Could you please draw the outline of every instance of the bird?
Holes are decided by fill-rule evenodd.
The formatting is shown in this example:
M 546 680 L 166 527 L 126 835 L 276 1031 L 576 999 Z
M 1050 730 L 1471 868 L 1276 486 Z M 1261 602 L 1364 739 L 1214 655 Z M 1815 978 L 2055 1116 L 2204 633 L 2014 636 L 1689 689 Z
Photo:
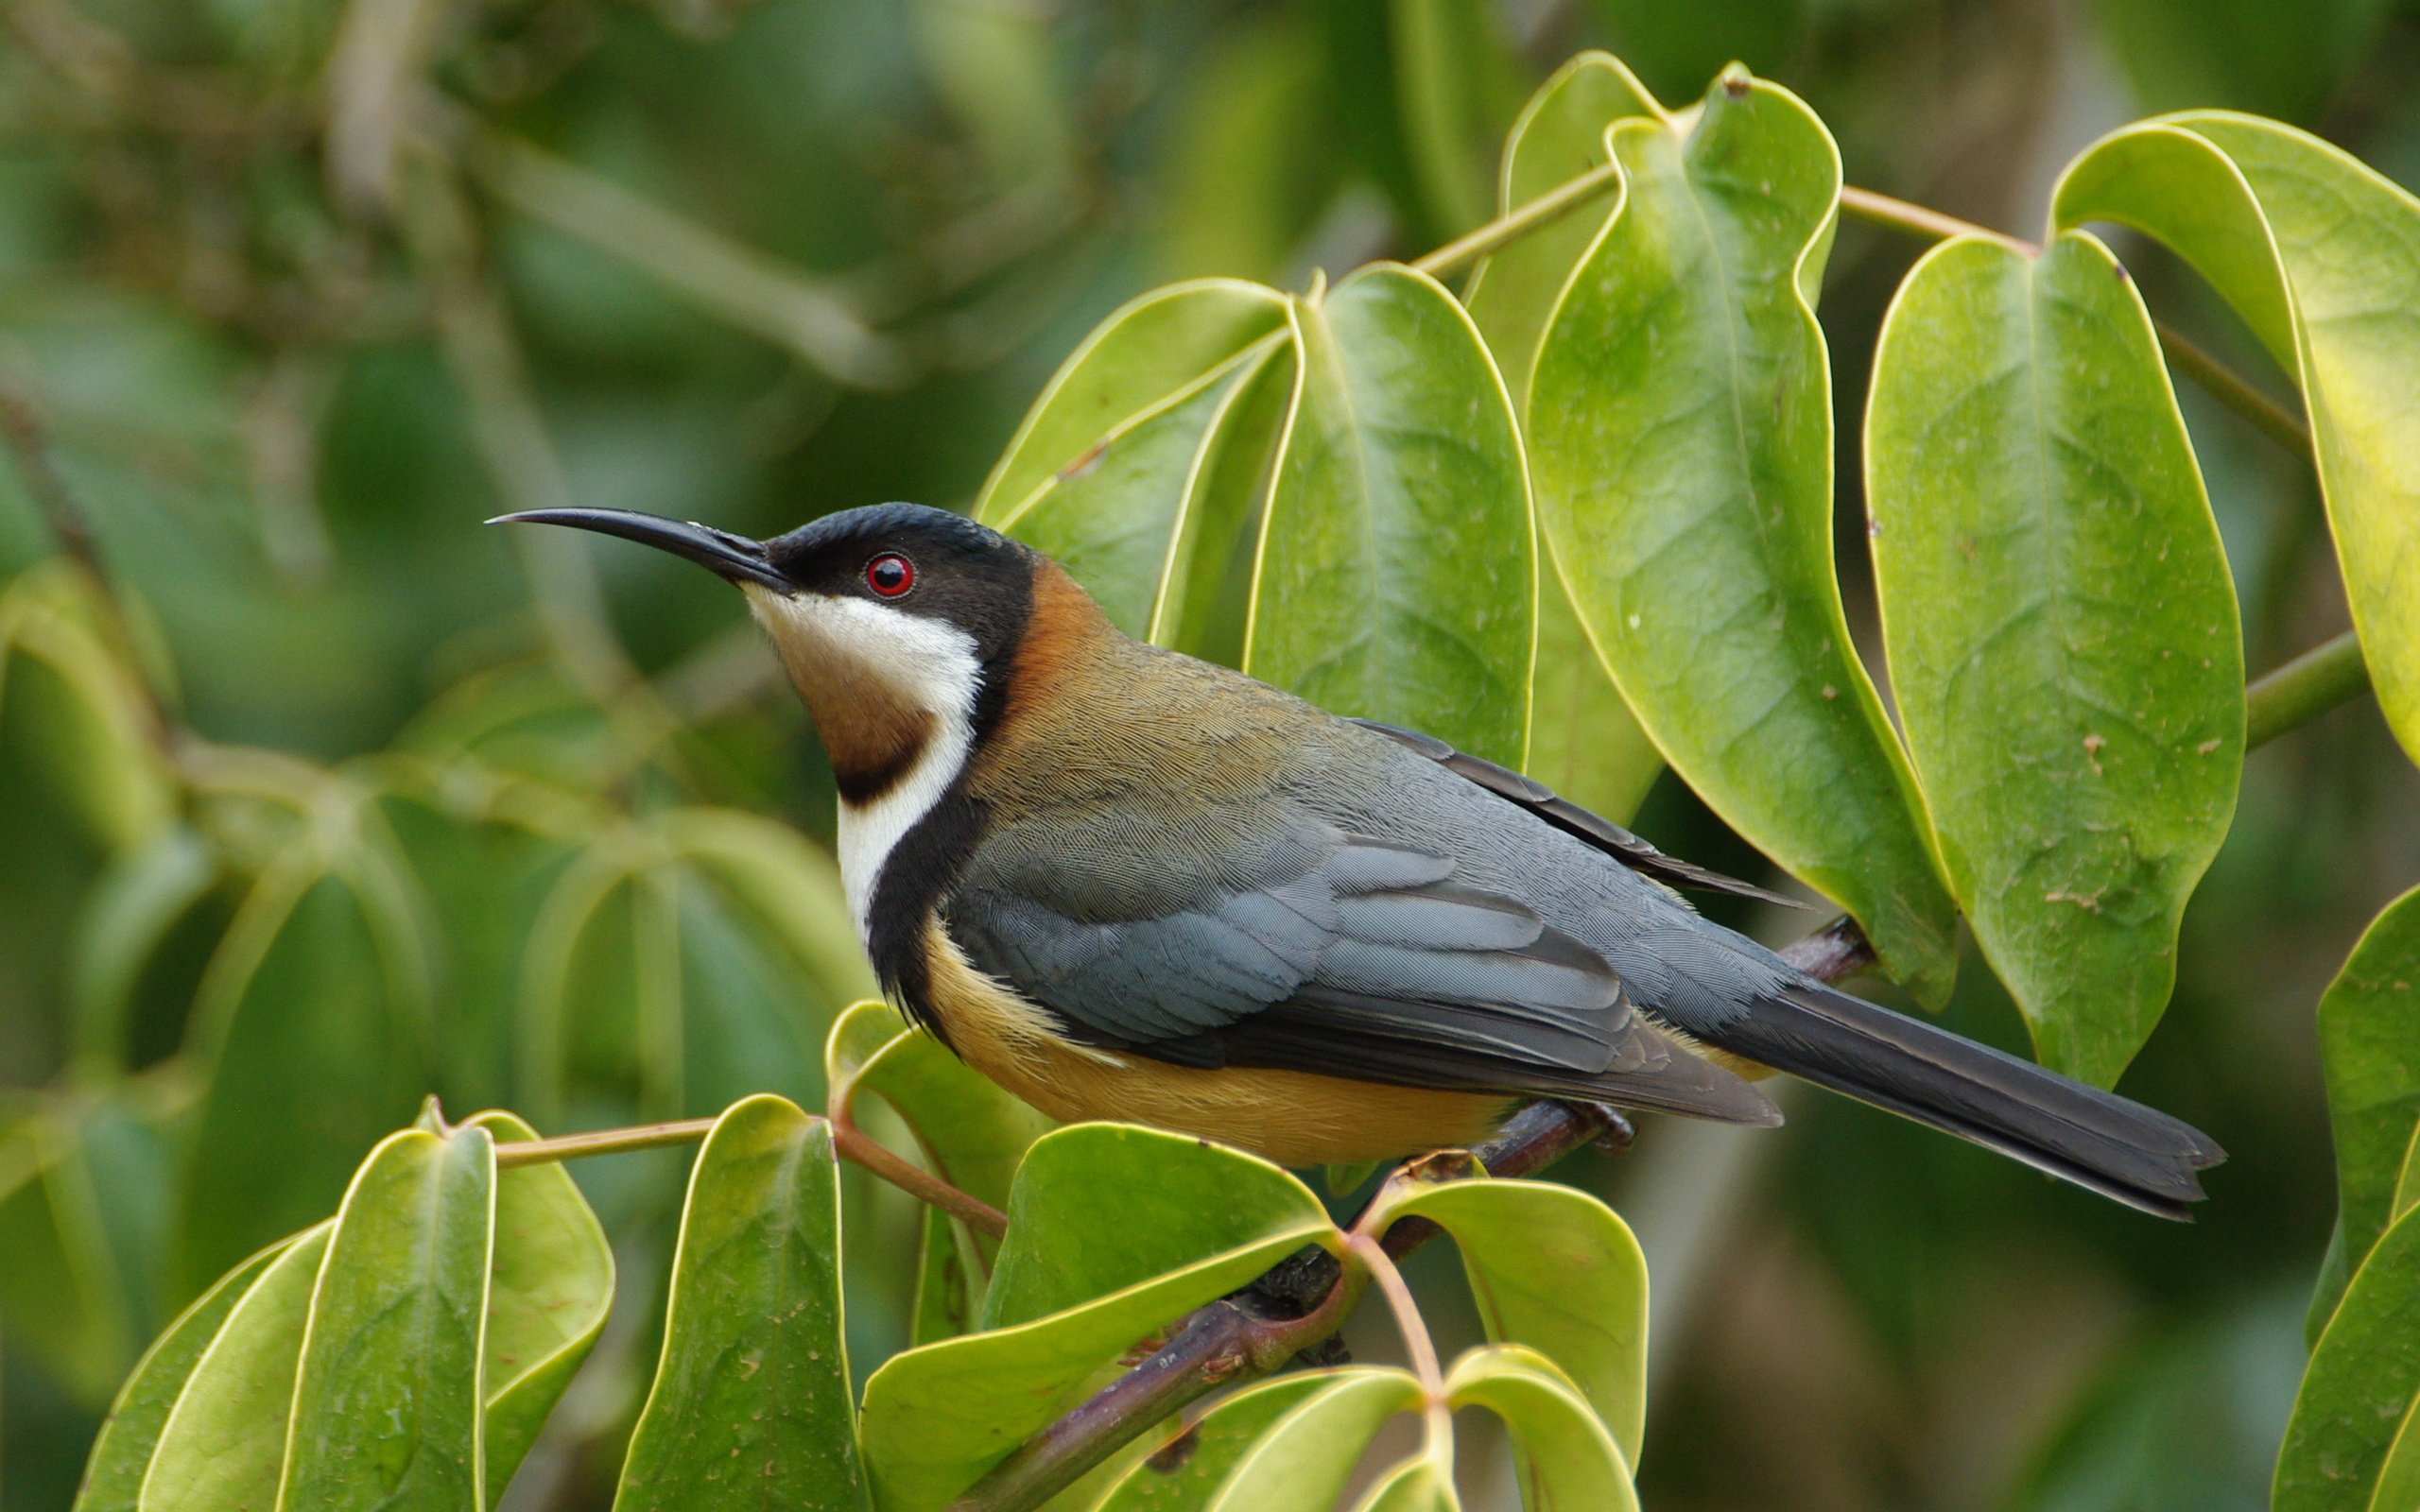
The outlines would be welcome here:
M 2223 1150 L 2184 1121 L 1830 987 L 1698 912 L 1679 887 L 1761 891 L 1680 861 L 1522 775 L 1417 732 L 1336 715 L 1243 673 L 1128 637 L 1058 562 L 954 511 L 896 502 L 844 509 L 765 541 L 630 510 L 559 507 L 493 521 L 576 527 L 640 542 L 700 564 L 739 588 L 817 728 L 838 785 L 837 852 L 850 913 L 883 988 L 908 1018 L 1006 1091 L 1063 1123 L 1107 1118 L 1215 1141 L 1291 1167 L 1382 1160 L 1478 1143 L 1531 1099 L 1580 1100 L 1753 1125 L 1783 1121 L 1755 1078 L 1781 1071 L 2003 1154 L 2150 1214 L 2185 1219 Z

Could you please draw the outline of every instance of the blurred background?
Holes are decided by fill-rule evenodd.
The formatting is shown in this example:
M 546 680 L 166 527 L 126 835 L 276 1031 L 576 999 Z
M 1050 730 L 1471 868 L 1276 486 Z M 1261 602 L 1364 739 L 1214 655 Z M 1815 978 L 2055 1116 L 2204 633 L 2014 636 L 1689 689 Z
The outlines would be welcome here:
M 551 1131 L 713 1109 L 757 1086 L 818 1099 L 820 1023 L 866 979 L 831 926 L 829 867 L 756 814 L 828 841 L 834 800 L 820 752 L 727 590 L 661 554 L 477 525 L 498 510 L 564 502 L 664 511 L 757 535 L 886 498 L 964 506 L 1058 360 L 1119 301 L 1169 279 L 1225 273 L 1297 288 L 1374 257 L 1418 254 L 1492 213 L 1494 151 L 1528 90 L 1580 47 L 1607 46 L 1677 106 L 1734 57 L 1806 95 L 1840 139 L 1850 181 L 2031 235 L 2060 164 L 2101 130 L 2161 109 L 2232 106 L 2304 125 L 2420 188 L 2420 8 L 2402 0 L 0 0 L 0 1512 L 65 1509 L 112 1388 L 155 1329 L 233 1259 L 330 1210 L 354 1160 L 433 1087 L 455 1113 L 509 1102 Z M 2161 1225 L 1841 1099 L 1797 1095 L 1778 1134 L 1650 1122 L 1629 1156 L 1582 1155 L 1561 1174 L 1607 1194 L 1642 1234 L 1655 1284 L 1654 1393 L 1640 1484 L 1650 1509 L 2261 1507 L 2335 1201 L 2311 1008 L 2365 922 L 2420 873 L 2420 781 L 2366 698 L 2254 754 L 2232 836 L 2187 916 L 2176 1002 L 2122 1089 L 2208 1128 L 2232 1153 L 2196 1226 Z M 603 1507 L 642 1389 L 683 1161 L 670 1154 L 578 1166 L 615 1237 L 626 1305 L 508 1501 L 513 1512 Z M 2299 465 L 2190 388 L 2183 394 L 2241 593 L 2251 667 L 2262 671 L 2347 626 L 2316 490 Z M 1876 322 L 1919 246 L 1846 223 L 1822 296 L 1839 404 L 1841 569 L 1854 621 L 1871 630 L 1854 444 Z M 859 1379 L 903 1340 L 912 1212 L 854 1189 L 853 1344 Z M 2216 301 L 2152 249 L 2124 244 L 2155 311 L 2282 395 L 2290 388 Z M 1668 774 L 1636 822 L 1665 849 L 1751 877 L 1765 866 Z M 2015 1012 L 1970 952 L 1952 1026 L 2021 1047 Z M 1450 1255 L 1428 1251 L 1418 1277 L 1450 1345 L 1476 1336 Z M 1501 1462 L 1480 1446 L 1464 1468 L 1478 1506 L 1509 1506 Z M 1777 942 L 1807 920 L 1710 911 Z

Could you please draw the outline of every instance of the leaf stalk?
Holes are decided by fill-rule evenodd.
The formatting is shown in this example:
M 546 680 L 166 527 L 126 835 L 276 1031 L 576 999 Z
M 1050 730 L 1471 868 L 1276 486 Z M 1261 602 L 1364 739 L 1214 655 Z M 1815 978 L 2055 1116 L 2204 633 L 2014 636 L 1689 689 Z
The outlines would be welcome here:
M 2252 749 L 2362 695 L 2370 686 L 2369 672 L 2356 633 L 2349 630 L 2255 680 L 2247 690 L 2246 749 Z
M 1407 265 L 1430 276 L 1441 278 L 1541 229 L 1614 188 L 1621 179 L 1619 163 L 1610 162 L 1575 178 L 1502 216 L 1484 224 Z

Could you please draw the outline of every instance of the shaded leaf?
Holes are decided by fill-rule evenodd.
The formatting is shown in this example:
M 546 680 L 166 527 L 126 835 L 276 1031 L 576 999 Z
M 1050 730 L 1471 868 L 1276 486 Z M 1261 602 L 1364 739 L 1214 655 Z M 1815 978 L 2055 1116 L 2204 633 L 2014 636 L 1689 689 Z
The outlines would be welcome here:
M 942 1505 L 1031 1434 L 1050 1422 L 1085 1381 L 1155 1329 L 1249 1281 L 1305 1244 L 1335 1234 L 1318 1199 L 1284 1172 L 1241 1153 L 1150 1129 L 1091 1123 L 1060 1129 L 1035 1143 L 1010 1199 L 1011 1226 L 986 1307 L 987 1321 L 1010 1325 L 906 1351 L 878 1368 L 866 1386 L 861 1437 L 884 1512 L 927 1512 Z
M 28 569 L 0 593 L 0 688 L 17 657 L 38 663 L 50 675 L 54 694 L 34 720 L 52 780 L 72 799 L 95 834 L 118 851 L 140 850 L 157 838 L 174 820 L 177 799 L 174 779 L 152 738 L 149 701 L 139 674 L 130 664 L 105 594 L 79 565 L 62 557 Z
M 1810 305 L 1830 239 L 1841 170 L 1833 141 L 1801 101 L 1779 87 L 1735 73 L 1717 83 L 1687 140 L 1654 119 L 1616 121 L 1611 141 L 1629 179 L 1626 202 L 1599 237 L 1547 328 L 1532 385 L 1528 416 L 1543 526 L 1584 620 L 1629 703 L 1664 754 L 1718 814 L 1779 863 L 1851 910 L 1875 942 L 1887 971 L 1926 1004 L 1944 1002 L 1955 972 L 1955 913 L 1923 832 L 1912 777 L 1849 639 L 1832 563 L 1830 387 L 1824 340 Z
M 916 1280 L 909 1320 L 909 1345 L 918 1346 L 960 1336 L 975 1324 L 974 1279 L 968 1258 L 973 1245 L 961 1241 L 955 1222 L 941 1209 L 926 1206 L 923 1211 L 916 1265 Z
M 278 1506 L 282 1512 L 334 1512 L 347 1508 L 454 1512 L 483 1506 L 483 1350 L 496 1211 L 494 1147 L 485 1128 L 465 1128 L 446 1138 L 414 1128 L 392 1134 L 365 1160 L 344 1199 L 315 1289 L 294 1393 Z
M 78 1124 L 65 1101 L 46 1099 L 0 1137 L 0 1320 L 14 1347 L 40 1363 L 76 1400 L 94 1406 L 108 1399 L 139 1335 L 130 1337 L 127 1299 L 102 1222 L 101 1200 L 85 1170 Z
M 1054 1126 L 1051 1121 L 974 1070 L 925 1030 L 897 1034 L 872 1054 L 855 1078 L 857 1089 L 877 1093 L 898 1112 L 915 1134 L 932 1170 L 951 1184 L 999 1210 L 1008 1208 L 1012 1182 L 1030 1145 Z M 992 1245 L 985 1238 L 981 1257 L 988 1272 Z
M 265 1512 L 276 1504 L 286 1443 L 288 1420 L 314 1286 L 335 1226 L 328 1222 L 299 1236 L 272 1259 L 235 1305 L 196 1365 L 167 1418 L 139 1495 L 141 1512 Z
M 843 1327 L 839 1264 L 839 1190 L 829 1125 L 776 1096 L 757 1096 L 740 1102 L 721 1115 L 693 1167 L 674 1267 L 661 1363 L 633 1436 L 614 1506 L 621 1512 L 656 1508 L 700 1512 L 728 1507 L 864 1508 L 868 1505 L 855 1435 Z
M 1629 708 L 1574 608 L 1564 579 L 1549 552 L 1541 563 L 1538 649 L 1532 680 L 1530 754 L 1524 770 L 1566 799 L 1618 824 L 1629 823 L 1663 769 L 1663 759 Z
M 1523 1452 L 1530 1485 L 1526 1504 L 1564 1512 L 1635 1512 L 1638 1505 L 1629 1461 L 1605 1423 L 1567 1376 L 1543 1354 L 1515 1346 L 1471 1350 L 1454 1365 L 1445 1383 L 1446 1395 L 1456 1407 L 1483 1406 L 1499 1416 Z
M 2311 120 L 2323 112 L 2349 76 L 2360 67 L 2391 9 L 2388 0 L 2306 0 L 2283 7 L 2257 0 L 2100 0 L 2096 7 L 2099 32 L 2144 105 L 2153 110 L 2218 104 L 2291 120 Z
M 212 1070 L 185 1177 L 178 1246 L 181 1290 L 193 1291 L 279 1233 L 291 1232 L 335 1207 L 357 1163 L 387 1131 L 409 1121 L 423 1090 L 422 1056 L 427 986 L 419 940 L 388 876 L 356 851 L 333 866 L 307 844 L 297 844 L 254 885 L 209 965 L 199 991 L 190 1037 Z
M 1478 755 L 1517 766 L 1527 751 L 1529 684 L 1535 645 L 1537 566 L 1526 472 L 1516 423 L 1487 351 L 1458 303 L 1429 276 L 1393 265 L 1372 266 L 1325 295 L 1293 306 L 1302 366 L 1262 528 L 1243 669 L 1340 714 L 1377 719 L 1424 731 Z
M 128 1068 L 127 1023 L 130 1004 L 144 971 L 169 932 L 219 879 L 220 864 L 216 851 L 191 830 L 171 826 L 142 849 L 123 854 L 100 879 L 84 903 L 70 952 L 78 1052 L 95 1065 Z
M 2123 129 L 2092 146 L 2070 165 L 2053 194 L 2053 221 L 2062 228 L 2100 219 L 2136 228 L 2169 244 L 2224 296 L 2302 388 L 2351 610 L 2381 709 L 2407 750 L 2420 755 L 2420 597 L 2410 591 L 2420 567 L 2420 442 L 2401 398 L 2420 384 L 2420 331 L 2407 314 L 2420 288 L 2420 201 L 2337 147 L 2274 122 L 2221 112 L 2191 112 Z
M 1485 222 L 1493 212 L 1492 173 L 1498 141 L 1520 109 L 1524 69 L 1503 34 L 1500 9 L 1486 0 L 1390 0 L 1390 27 L 1398 105 L 1407 151 L 1431 228 L 1456 235 Z
M 2315 1341 L 2349 1279 L 2394 1217 L 2415 1128 L 2420 1126 L 2420 888 L 2397 898 L 2373 921 L 2319 1003 L 2316 1018 L 2337 1165 L 2338 1218 L 2311 1306 L 2309 1332 Z
M 234 1308 L 263 1271 L 293 1243 L 282 1241 L 238 1265 L 206 1291 L 154 1341 L 124 1383 L 93 1445 L 73 1512 L 134 1512 L 145 1479 L 171 1412 L 191 1375 Z
M 2372 1494 L 2411 1406 L 2420 1396 L 2420 1222 L 2408 1217 L 2386 1231 L 2356 1271 L 2341 1303 L 2315 1345 L 2279 1454 L 2271 1504 L 2275 1512 L 2359 1512 L 2373 1505 Z
M 1627 1225 L 1599 1200 L 1576 1189 L 1545 1182 L 1483 1180 L 1447 1182 L 1415 1189 L 1390 1209 L 1390 1219 L 1416 1213 L 1437 1223 L 1455 1238 L 1489 1340 L 1531 1348 L 1554 1362 L 1608 1426 L 1627 1464 L 1634 1463 L 1642 1446 L 1647 1382 L 1648 1279 L 1644 1258 Z
M 1365 1450 L 1386 1421 L 1397 1413 L 1417 1410 L 1422 1401 L 1419 1382 L 1404 1371 L 1359 1368 L 1318 1373 L 1319 1387 L 1293 1403 L 1244 1455 L 1209 1503 L 1210 1512 L 1331 1512 Z
M 2182 911 L 2232 821 L 2245 740 L 2241 636 L 2224 552 L 2149 315 L 2126 272 L 2096 238 L 2066 232 L 2037 260 L 1979 237 L 1947 241 L 1921 260 L 1897 293 L 1877 347 L 1864 447 L 1875 571 L 1893 689 L 1947 877 L 1983 951 L 2023 1011 L 2043 1064 L 2098 1086 L 2112 1086 L 2158 1021 L 2171 992 Z
M 484 1397 L 484 1484 L 488 1505 L 494 1506 L 606 1324 L 614 1295 L 614 1259 L 603 1230 L 568 1172 L 558 1162 L 506 1168 L 496 1173 L 494 1237 L 481 1379 Z M 481 1127 L 501 1144 L 535 1139 L 535 1130 L 510 1112 L 489 1111 L 465 1121 L 464 1127 Z
M 1095 1512 L 1203 1512 L 1231 1471 L 1282 1416 L 1311 1395 L 1327 1390 L 1333 1377 L 1323 1373 L 1305 1372 L 1285 1376 L 1248 1387 L 1225 1399 L 1179 1434 L 1168 1438 L 1126 1471 L 1099 1503 Z

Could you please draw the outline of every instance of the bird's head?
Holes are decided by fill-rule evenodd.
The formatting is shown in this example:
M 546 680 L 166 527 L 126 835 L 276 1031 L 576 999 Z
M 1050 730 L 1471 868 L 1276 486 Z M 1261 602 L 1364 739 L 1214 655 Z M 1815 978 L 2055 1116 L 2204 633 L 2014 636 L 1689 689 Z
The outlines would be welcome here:
M 815 720 L 832 760 L 844 804 L 864 811 L 895 798 L 921 813 L 963 765 L 977 736 L 997 720 L 1015 681 L 1015 656 L 1033 627 L 1039 584 L 1046 615 L 1098 617 L 1079 589 L 1036 552 L 959 514 L 911 504 L 887 504 L 838 512 L 761 542 L 705 525 L 627 511 L 589 508 L 539 510 L 505 516 L 497 522 L 568 525 L 636 541 L 699 563 L 739 587 Z

